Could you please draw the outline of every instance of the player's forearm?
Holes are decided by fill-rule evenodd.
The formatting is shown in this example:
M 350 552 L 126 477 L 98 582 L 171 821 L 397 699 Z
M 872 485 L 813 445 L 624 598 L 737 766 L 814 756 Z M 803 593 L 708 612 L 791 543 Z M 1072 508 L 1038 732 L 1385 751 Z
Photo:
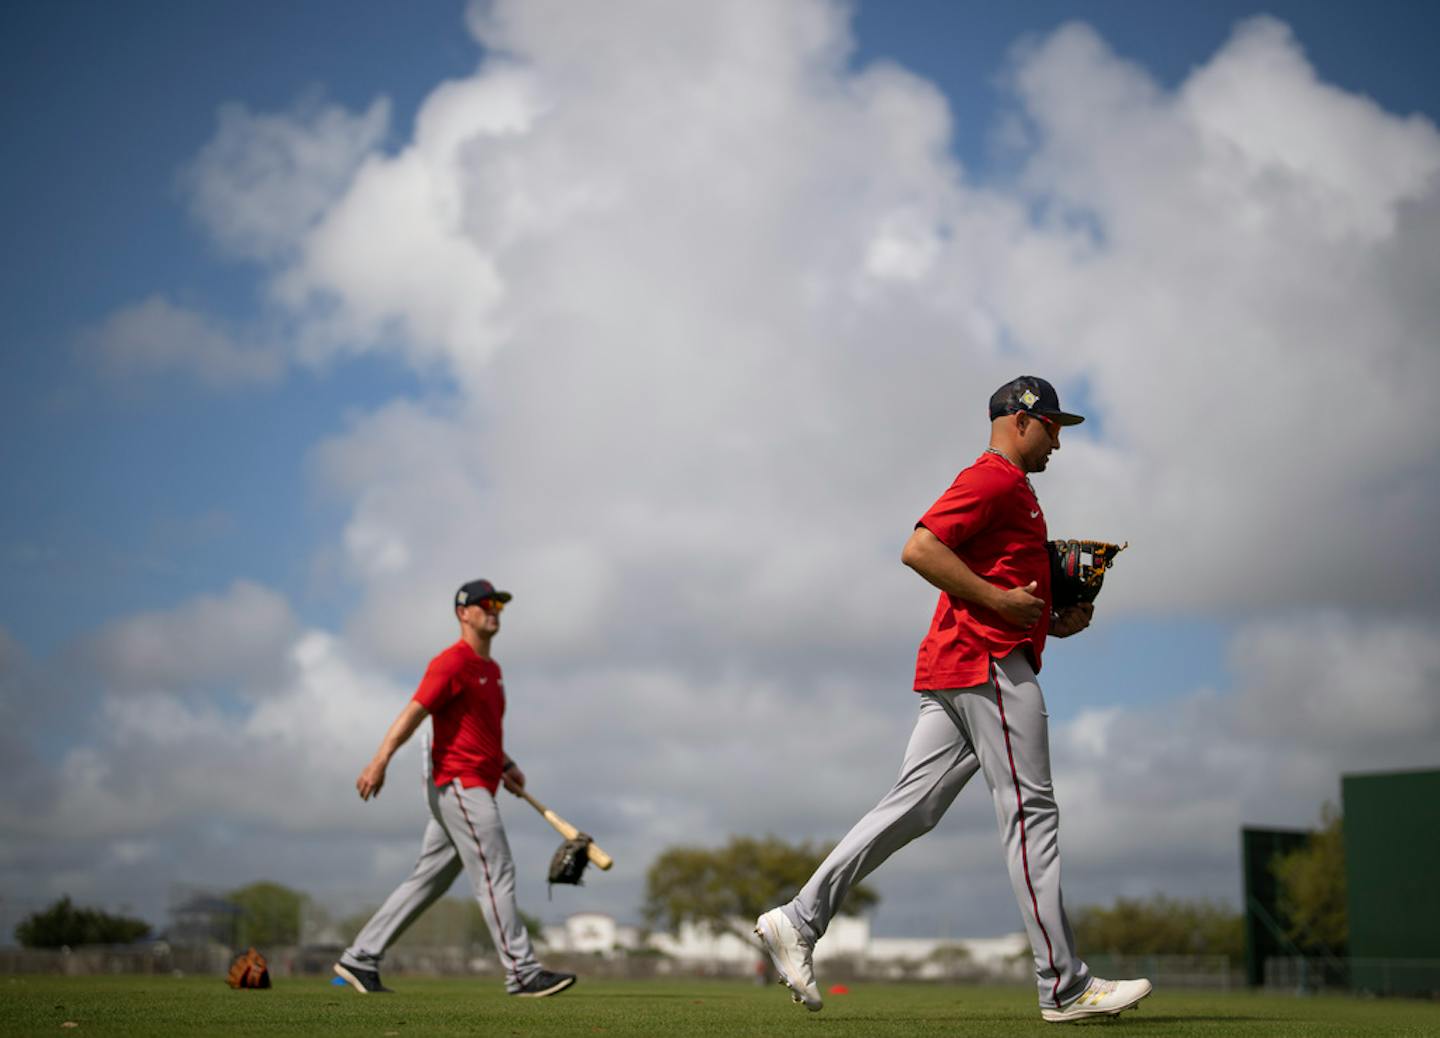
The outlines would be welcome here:
M 404 745 L 414 733 L 427 714 L 425 708 L 411 700 L 388 729 L 376 754 L 375 761 L 386 765 L 400 747 Z
M 930 531 L 922 526 L 915 529 L 902 552 L 902 562 L 938 589 L 970 603 L 993 609 L 996 605 L 999 589 L 975 573 L 961 558 Z

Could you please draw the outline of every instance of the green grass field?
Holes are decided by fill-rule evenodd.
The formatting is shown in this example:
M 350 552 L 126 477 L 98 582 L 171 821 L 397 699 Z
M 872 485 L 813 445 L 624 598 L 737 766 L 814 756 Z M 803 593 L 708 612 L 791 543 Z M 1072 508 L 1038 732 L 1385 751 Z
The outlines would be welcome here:
M 1139 1035 L 1440 1036 L 1440 1004 L 1416 1001 L 1158 992 L 1124 1017 L 1075 1026 L 1041 1023 L 1032 992 L 1028 989 L 856 983 L 848 995 L 830 996 L 819 1015 L 791 1005 L 784 990 L 724 981 L 583 981 L 570 991 L 546 1000 L 507 998 L 496 979 L 448 980 L 395 977 L 396 995 L 362 996 L 318 978 L 282 979 L 271 991 L 233 992 L 218 978 L 69 977 L 0 977 L 0 1035 L 340 1035 L 397 1038 L 442 1035 L 524 1036 L 661 1035 L 671 1038 L 794 1035 L 854 1038 L 927 1035 L 996 1036 L 1054 1033 L 1075 1027 Z

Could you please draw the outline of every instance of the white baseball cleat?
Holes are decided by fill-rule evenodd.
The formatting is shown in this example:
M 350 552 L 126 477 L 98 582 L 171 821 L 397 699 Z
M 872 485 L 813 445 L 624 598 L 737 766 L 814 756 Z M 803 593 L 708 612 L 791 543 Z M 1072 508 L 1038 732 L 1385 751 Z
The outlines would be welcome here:
M 1051 1022 L 1069 1022 L 1100 1016 L 1116 1016 L 1125 1010 L 1133 1008 L 1152 991 L 1152 984 L 1145 979 L 1110 981 L 1092 977 L 1090 983 L 1082 994 L 1060 1009 L 1042 1009 L 1042 1019 Z
M 781 978 L 781 982 L 791 990 L 792 1001 L 805 1005 L 812 1013 L 823 1009 L 823 1001 L 814 977 L 812 959 L 813 949 L 804 942 L 793 925 L 779 908 L 765 912 L 757 920 L 754 931 L 770 956 Z

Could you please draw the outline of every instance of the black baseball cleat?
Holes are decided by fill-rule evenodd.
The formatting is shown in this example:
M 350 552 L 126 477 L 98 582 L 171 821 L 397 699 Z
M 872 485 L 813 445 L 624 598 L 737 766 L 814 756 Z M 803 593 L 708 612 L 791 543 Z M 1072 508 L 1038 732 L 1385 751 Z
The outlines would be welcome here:
M 337 962 L 334 966 L 334 972 L 362 994 L 381 993 L 393 993 L 392 990 L 383 986 L 378 971 L 355 966 L 348 966 L 342 962 Z
M 523 997 L 542 998 L 559 993 L 575 984 L 577 978 L 574 974 L 550 971 L 542 969 L 518 989 L 509 993 Z

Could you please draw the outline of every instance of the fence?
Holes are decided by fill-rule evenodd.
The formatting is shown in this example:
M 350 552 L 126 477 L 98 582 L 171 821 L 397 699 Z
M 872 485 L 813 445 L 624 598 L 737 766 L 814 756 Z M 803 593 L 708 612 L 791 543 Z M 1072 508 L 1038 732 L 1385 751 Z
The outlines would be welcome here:
M 90 976 L 119 974 L 162 975 L 209 974 L 224 975 L 232 958 L 230 950 L 218 945 L 172 946 L 162 941 L 150 944 L 49 949 L 0 948 L 0 974 L 58 974 L 74 976 Z
M 74 976 L 131 975 L 168 976 L 225 976 L 236 951 L 217 943 L 173 946 L 163 941 L 146 944 L 52 949 L 0 948 L 0 975 L 51 974 Z M 584 972 L 587 976 L 638 979 L 659 976 L 749 976 L 745 968 L 730 963 L 690 964 L 659 956 L 594 956 L 578 954 L 546 954 L 547 966 Z M 451 946 L 401 946 L 386 953 L 385 975 L 454 976 L 500 975 L 500 966 L 493 951 Z M 272 978 L 330 976 L 343 948 L 327 946 L 282 947 L 262 948 Z
M 1222 955 L 1202 955 L 1196 956 L 1155 954 L 1135 956 L 1111 955 L 1086 956 L 1086 961 L 1094 974 L 1104 977 L 1146 977 L 1159 989 L 1188 988 L 1226 991 L 1244 988 L 1244 970 Z
M 1352 991 L 1358 994 L 1386 996 L 1396 995 L 1440 998 L 1440 959 L 1325 958 L 1273 957 L 1265 960 L 1264 978 L 1266 989 L 1292 991 L 1303 994 L 1331 991 Z
M 125 975 L 225 975 L 234 952 L 220 944 L 178 945 L 157 942 L 143 945 L 85 947 L 74 949 L 0 949 L 0 975 L 55 974 L 74 976 Z M 1264 986 L 1267 991 L 1296 993 L 1349 992 L 1366 995 L 1440 998 L 1440 959 L 1411 959 L 1270 957 L 1264 962 Z M 1095 974 L 1111 977 L 1148 977 L 1159 989 L 1245 990 L 1244 973 L 1222 956 L 1100 956 L 1086 959 Z M 547 965 L 597 978 L 646 979 L 656 977 L 755 978 L 755 964 L 677 959 L 658 955 L 598 955 L 550 953 L 545 956 Z M 937 976 L 932 963 L 854 960 L 846 959 L 823 964 L 828 980 L 908 980 L 968 984 L 1013 980 L 1018 976 L 977 969 L 971 964 L 953 965 Z M 495 954 L 477 949 L 402 946 L 392 949 L 386 959 L 386 975 L 478 976 L 499 974 Z M 312 946 L 264 949 L 274 978 L 328 976 L 341 948 Z
M 234 951 L 217 943 L 172 946 L 164 942 L 143 945 L 79 948 L 74 950 L 0 949 L 0 974 L 45 973 L 84 976 L 115 974 L 180 975 L 225 975 Z M 828 981 L 917 981 L 968 984 L 1023 982 L 1031 973 L 1028 957 L 1000 964 L 844 957 L 827 960 L 821 968 Z M 546 966 L 578 972 L 594 978 L 648 979 L 653 977 L 754 979 L 763 961 L 758 957 L 749 961 L 683 959 L 654 954 L 595 954 L 546 952 Z M 1145 956 L 1136 958 L 1102 957 L 1089 961 L 1099 975 L 1146 976 L 1162 986 L 1228 988 L 1237 982 L 1224 957 Z M 399 946 L 386 955 L 385 975 L 468 976 L 499 974 L 495 953 L 480 948 Z M 342 948 L 327 946 L 263 948 L 273 978 L 328 975 Z

